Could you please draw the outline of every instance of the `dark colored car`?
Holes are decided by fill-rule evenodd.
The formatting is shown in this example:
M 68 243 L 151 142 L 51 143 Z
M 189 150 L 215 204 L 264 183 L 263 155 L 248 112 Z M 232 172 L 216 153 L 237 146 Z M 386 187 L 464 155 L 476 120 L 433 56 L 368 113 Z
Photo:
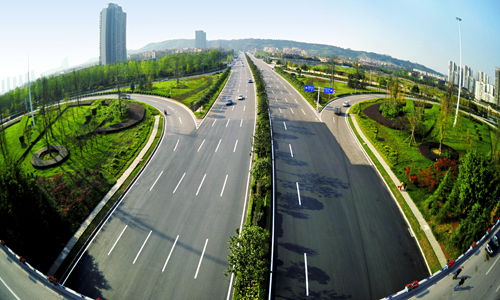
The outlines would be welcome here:
M 250 79 L 249 78 L 248 83 L 252 83 L 252 80 Z
M 232 105 L 232 99 L 231 101 L 230 99 L 226 101 L 226 105 L 228 106 Z
M 486 252 L 491 255 L 495 252 L 498 247 L 496 243 L 492 240 L 489 241 L 485 247 Z M 497 237 L 497 241 L 498 243 L 498 239 Z M 496 238 L 496 237 L 497 236 L 493 237 Z

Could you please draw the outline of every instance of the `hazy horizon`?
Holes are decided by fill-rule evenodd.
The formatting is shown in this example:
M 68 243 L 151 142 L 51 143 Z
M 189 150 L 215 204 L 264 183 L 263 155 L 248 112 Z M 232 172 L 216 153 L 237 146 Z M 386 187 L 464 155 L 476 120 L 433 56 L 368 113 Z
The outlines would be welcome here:
M 371 1 L 355 1 L 351 2 L 316 0 L 306 3 L 280 0 L 271 2 L 258 0 L 238 5 L 232 1 L 220 1 L 215 4 L 201 1 L 147 5 L 128 0 L 115 2 L 127 13 L 127 50 L 136 50 L 148 44 L 176 39 L 194 39 L 194 30 L 201 29 L 207 33 L 207 40 L 227 40 L 248 38 L 289 40 L 307 43 L 318 43 L 356 50 L 390 55 L 395 58 L 418 63 L 446 75 L 448 60 L 459 62 L 459 42 L 457 16 L 461 18 L 463 64 L 472 68 L 475 76 L 477 71 L 485 72 L 494 79 L 494 66 L 500 66 L 500 39 L 494 39 L 500 29 L 500 1 L 485 0 L 472 3 L 465 1 L 401 1 L 391 0 L 375 3 Z M 43 72 L 60 66 L 62 58 L 68 57 L 70 66 L 79 65 L 99 55 L 99 12 L 108 5 L 107 1 L 90 0 L 84 3 L 69 3 L 59 0 L 49 0 L 45 2 L 28 1 L 4 3 L 6 13 L 0 20 L 0 25 L 4 30 L 0 38 L 4 46 L 0 48 L 0 81 L 9 77 L 16 77 L 27 72 L 28 50 L 30 54 L 30 69 L 34 69 L 37 77 Z

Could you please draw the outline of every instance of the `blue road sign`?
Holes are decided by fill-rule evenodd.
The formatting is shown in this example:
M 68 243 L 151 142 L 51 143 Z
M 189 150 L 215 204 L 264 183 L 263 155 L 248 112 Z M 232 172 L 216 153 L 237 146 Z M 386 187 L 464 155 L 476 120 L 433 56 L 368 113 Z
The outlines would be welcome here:
M 333 88 L 329 87 L 324 87 L 324 93 L 329 94 L 333 94 Z
M 24 98 L 25 103 L 27 100 L 27 98 Z
M 316 88 L 312 85 L 305 85 L 305 91 L 310 92 L 314 92 L 314 88 Z
M 267 58 L 265 57 L 262 59 L 267 60 Z

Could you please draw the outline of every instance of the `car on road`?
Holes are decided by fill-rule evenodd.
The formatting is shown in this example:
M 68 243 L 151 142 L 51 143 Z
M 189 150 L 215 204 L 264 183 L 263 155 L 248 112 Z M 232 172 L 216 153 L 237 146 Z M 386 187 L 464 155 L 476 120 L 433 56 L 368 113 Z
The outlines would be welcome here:
M 492 241 L 494 240 L 493 239 L 491 240 L 486 244 L 485 249 L 488 254 L 492 255 L 498 247 L 496 243 Z
M 239 95 L 237 99 L 239 100 L 243 100 L 244 99 L 243 95 Z
M 252 83 L 252 80 L 250 79 L 249 78 L 248 83 Z
M 342 114 L 341 113 L 341 107 L 339 106 L 335 107 L 334 108 L 334 113 L 338 115 Z
M 226 105 L 228 106 L 232 105 L 232 99 L 231 101 L 230 99 L 226 101 Z
M 343 101 L 343 106 L 345 107 L 349 107 L 350 103 L 349 105 L 349 102 L 345 101 L 344 103 Z

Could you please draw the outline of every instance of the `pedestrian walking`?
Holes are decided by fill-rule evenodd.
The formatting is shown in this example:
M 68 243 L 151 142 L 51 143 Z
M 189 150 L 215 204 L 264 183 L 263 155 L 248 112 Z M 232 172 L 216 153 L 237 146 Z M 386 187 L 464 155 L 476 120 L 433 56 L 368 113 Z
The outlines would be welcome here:
M 403 182 L 401 182 L 401 188 L 404 192 L 405 190 L 405 183 Z
M 466 279 L 467 278 L 462 278 L 455 288 L 454 287 L 455 292 L 459 287 L 463 285 Z
M 461 267 L 460 269 L 456 271 L 455 275 L 453 276 L 453 280 L 457 279 L 457 278 L 461 272 L 464 268 L 465 267 Z

